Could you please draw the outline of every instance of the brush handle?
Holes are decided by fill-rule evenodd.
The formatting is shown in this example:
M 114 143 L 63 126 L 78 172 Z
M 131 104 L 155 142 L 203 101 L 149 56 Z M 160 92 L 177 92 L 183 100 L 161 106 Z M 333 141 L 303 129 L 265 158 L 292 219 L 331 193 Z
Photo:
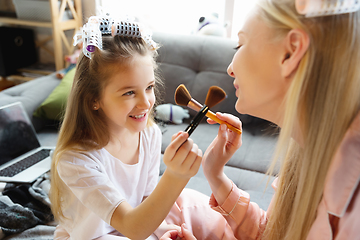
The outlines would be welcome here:
M 189 137 L 192 133 L 197 127 L 201 121 L 206 115 L 206 114 L 209 110 L 209 109 L 205 104 L 198 113 L 192 120 L 188 126 L 185 130 L 189 135 Z
M 228 128 L 234 132 L 235 132 L 239 134 L 243 133 L 242 132 L 241 130 L 226 122 L 221 120 L 217 117 L 215 113 L 214 113 L 209 110 L 206 114 L 207 117 L 220 124 L 226 124 Z

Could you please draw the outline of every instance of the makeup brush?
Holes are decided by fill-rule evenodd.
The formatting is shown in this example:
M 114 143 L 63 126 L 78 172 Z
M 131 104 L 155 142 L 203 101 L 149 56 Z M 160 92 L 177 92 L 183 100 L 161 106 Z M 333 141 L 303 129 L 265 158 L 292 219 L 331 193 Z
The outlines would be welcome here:
M 189 135 L 190 136 L 205 116 L 209 110 L 210 106 L 208 106 L 205 104 L 200 110 L 197 114 L 191 121 L 187 128 L 185 130 Z M 212 107 L 213 106 L 217 104 L 217 103 L 221 101 L 226 97 L 226 93 L 223 91 L 222 90 L 222 94 L 215 94 L 220 96 L 212 96 L 216 91 L 218 89 L 214 89 L 217 87 L 211 87 L 208 92 L 206 97 L 206 101 L 210 103 Z
M 189 135 L 189 137 L 196 128 L 204 117 L 205 117 L 207 112 L 208 112 L 209 108 L 208 106 L 204 105 L 197 114 L 191 121 L 190 123 L 185 130 Z
M 222 101 L 226 98 L 226 94 L 224 90 L 221 88 L 217 86 L 211 86 L 208 91 L 205 102 L 205 105 L 209 107 L 210 108 L 214 107 L 216 105 Z
M 203 106 L 194 99 L 191 96 L 184 84 L 180 84 L 177 88 L 174 95 L 176 104 L 182 106 L 186 106 L 196 111 L 199 111 Z
M 186 88 L 184 84 L 180 84 L 177 88 L 175 92 L 175 100 L 176 104 L 182 106 L 186 106 L 196 111 L 199 111 L 204 107 L 194 99 L 191 96 L 189 92 Z M 210 88 L 206 99 L 206 103 L 207 103 L 213 107 L 224 99 L 226 95 L 224 91 L 221 88 L 214 86 Z M 241 134 L 241 130 L 235 127 L 228 123 L 223 121 L 216 117 L 216 114 L 209 110 L 208 110 L 205 116 L 206 116 L 211 119 L 220 124 L 225 124 L 229 127 L 228 128 L 235 132 L 239 134 Z

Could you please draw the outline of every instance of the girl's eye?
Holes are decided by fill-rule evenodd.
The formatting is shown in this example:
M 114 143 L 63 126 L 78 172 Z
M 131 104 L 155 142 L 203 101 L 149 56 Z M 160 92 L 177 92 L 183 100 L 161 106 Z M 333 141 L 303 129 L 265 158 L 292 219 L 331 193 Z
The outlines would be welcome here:
M 128 91 L 130 92 L 126 92 L 126 93 L 122 95 L 126 96 L 129 96 L 135 93 L 133 92 L 135 91 Z
M 154 85 L 151 85 L 147 87 L 147 90 L 152 90 L 154 87 Z
M 242 46 L 243 45 L 239 45 L 233 49 L 237 50 L 240 49 Z

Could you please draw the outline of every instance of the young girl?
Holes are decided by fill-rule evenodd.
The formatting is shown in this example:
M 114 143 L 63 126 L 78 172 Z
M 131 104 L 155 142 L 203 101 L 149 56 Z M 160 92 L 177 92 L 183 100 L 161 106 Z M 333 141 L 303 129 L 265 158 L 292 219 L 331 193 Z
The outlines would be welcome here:
M 221 125 L 218 135 L 206 151 L 203 158 L 203 169 L 213 192 L 210 202 L 213 209 L 223 213 L 238 239 L 262 239 L 279 240 L 360 239 L 360 108 L 360 21 L 359 2 L 353 9 L 349 6 L 341 8 L 354 12 L 334 15 L 312 17 L 310 13 L 306 17 L 302 14 L 304 10 L 311 10 L 311 4 L 323 7 L 347 4 L 353 1 L 328 1 L 260 0 L 238 35 L 238 48 L 228 69 L 229 75 L 233 77 L 238 99 L 236 106 L 237 111 L 244 114 L 249 114 L 272 121 L 282 127 L 274 162 L 281 158 L 281 167 L 278 178 L 272 184 L 275 190 L 275 194 L 267 211 L 261 210 L 257 204 L 250 202 L 250 195 L 237 188 L 223 172 L 224 165 L 241 145 L 241 139 L 239 135 L 228 130 L 225 125 Z M 239 126 L 241 122 L 235 117 L 218 113 L 218 118 Z M 168 232 L 162 239 L 174 239 L 176 232 Z M 195 239 L 188 231 L 183 230 L 184 239 Z M 315 9 L 314 14 L 319 14 L 321 9 Z M 339 12 L 328 10 L 325 14 Z
M 83 29 L 82 40 L 84 45 L 83 52 L 79 58 L 73 85 L 69 98 L 52 163 L 51 194 L 52 210 L 59 224 L 55 232 L 55 239 L 119 239 L 121 235 L 133 239 L 157 239 L 154 235 L 160 236 L 167 230 L 172 229 L 181 230 L 178 226 L 168 225 L 163 221 L 187 182 L 199 169 L 202 153 L 185 132 L 174 136 L 164 154 L 163 159 L 167 167 L 162 177 L 158 183 L 161 148 L 161 132 L 151 118 L 152 111 L 155 101 L 154 90 L 159 83 L 154 71 L 155 67 L 156 45 L 148 34 L 135 23 L 124 21 L 114 22 L 112 31 L 114 36 L 109 35 L 112 19 L 92 17 Z M 120 31 L 126 27 L 131 27 L 127 34 Z M 104 23 L 108 25 L 106 29 L 101 29 Z

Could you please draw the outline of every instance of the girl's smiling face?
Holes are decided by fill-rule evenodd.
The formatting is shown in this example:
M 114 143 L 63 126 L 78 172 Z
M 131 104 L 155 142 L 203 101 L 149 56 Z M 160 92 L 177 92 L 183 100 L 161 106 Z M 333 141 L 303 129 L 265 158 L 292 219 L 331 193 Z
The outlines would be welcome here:
M 135 133 L 141 131 L 146 128 L 147 122 L 155 101 L 154 87 L 155 83 L 154 69 L 151 56 L 136 56 L 128 66 L 128 67 L 119 69 L 117 73 L 113 74 L 110 78 L 108 83 L 104 89 L 101 101 L 99 102 L 99 106 L 105 115 L 109 127 L 111 132 L 120 132 L 125 129 Z
M 236 89 L 236 95 L 238 99 L 235 107 L 238 112 L 244 114 L 248 114 L 262 118 L 277 122 L 278 115 L 281 103 L 282 103 L 288 87 L 288 82 L 281 75 L 281 70 L 280 66 L 284 56 L 283 45 L 283 41 L 281 37 L 276 37 L 272 29 L 262 22 L 254 10 L 249 16 L 242 29 L 238 34 L 238 44 L 237 51 L 234 56 L 232 61 L 228 68 L 228 74 L 234 78 L 234 85 Z

